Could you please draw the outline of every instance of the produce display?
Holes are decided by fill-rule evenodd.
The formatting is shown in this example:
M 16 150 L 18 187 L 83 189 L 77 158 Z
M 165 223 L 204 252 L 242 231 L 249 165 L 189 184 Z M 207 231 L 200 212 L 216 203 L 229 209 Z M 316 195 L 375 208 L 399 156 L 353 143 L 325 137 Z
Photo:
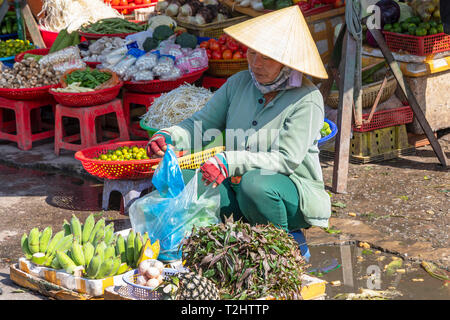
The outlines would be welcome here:
M 18 29 L 17 20 L 15 11 L 8 11 L 2 21 L 0 25 L 0 35 L 3 35 L 17 33 Z
M 202 25 L 214 22 L 221 22 L 232 17 L 232 13 L 230 8 L 222 4 L 217 0 L 207 0 L 203 1 L 195 0 L 168 0 L 166 1 L 161 1 L 157 2 L 155 9 L 158 12 L 166 15 L 170 17 L 175 17 L 179 21 L 198 25 Z
M 154 100 L 151 107 L 142 117 L 144 124 L 149 127 L 159 129 L 172 126 L 188 118 L 196 112 L 202 109 L 213 95 L 213 93 L 208 89 L 188 84 L 185 84 L 167 93 L 163 94 Z
M 91 43 L 87 42 L 79 45 L 80 51 L 83 61 L 88 62 L 102 62 L 100 58 L 107 55 L 113 51 L 126 45 L 126 40 L 119 37 L 103 37 Z
M 64 29 L 59 32 L 57 37 L 51 47 L 49 53 L 53 53 L 60 50 L 64 49 L 68 47 L 78 45 L 80 42 L 80 36 L 78 31 L 73 31 L 69 33 L 67 29 Z
M 383 30 L 386 31 L 411 35 L 420 36 L 435 35 L 444 32 L 443 24 L 439 21 L 426 21 L 422 19 L 418 16 L 414 16 L 406 19 L 402 22 L 396 22 L 392 24 L 385 24 Z
M 82 25 L 94 23 L 100 20 L 108 18 L 120 18 L 123 16 L 110 6 L 101 0 L 79 0 L 75 1 L 71 0 L 42 0 L 42 11 L 38 14 L 40 27 L 44 30 L 55 32 L 58 32 L 66 28 L 68 32 L 77 31 Z
M 57 84 L 62 74 L 60 71 L 54 70 L 53 66 L 49 65 L 44 66 L 31 57 L 15 63 L 12 68 L 4 68 L 0 74 L 0 88 L 18 89 L 27 88 L 34 88 Z
M 320 131 L 321 137 L 323 138 L 331 134 L 332 132 L 330 127 L 328 123 L 326 122 L 324 122 L 324 124 L 321 130 Z
M 28 40 L 22 40 L 18 39 L 12 40 L 14 39 L 10 39 L 5 41 L 0 41 L 0 58 L 15 56 L 15 55 L 25 51 L 30 50 L 35 48 L 35 46 L 31 44 Z
M 440 0 L 408 0 L 408 5 L 413 8 L 413 12 L 420 17 L 421 21 L 427 22 L 431 20 L 437 21 L 441 21 L 440 10 Z
M 152 2 L 152 0 L 104 0 L 105 3 L 110 5 L 121 13 L 125 15 L 133 13 L 135 7 L 145 5 L 150 5 Z
M 39 64 L 43 66 L 52 66 L 56 70 L 64 73 L 68 70 L 79 68 L 85 68 L 86 65 L 81 58 L 80 51 L 77 46 L 69 46 L 64 49 L 56 51 L 57 52 L 50 53 L 44 56 L 39 59 Z
M 135 33 L 140 32 L 146 30 L 147 26 L 146 24 L 140 24 L 128 21 L 128 20 L 120 18 L 109 18 L 107 19 L 103 19 L 98 21 L 94 23 L 88 24 L 81 26 L 80 31 L 85 33 L 100 34 L 112 34 Z
M 121 161 L 134 160 L 149 159 L 146 152 L 145 148 L 131 145 L 133 146 L 126 146 L 115 149 L 99 155 L 94 159 L 98 160 L 109 161 Z
M 108 72 L 103 72 L 97 69 L 88 68 L 84 69 L 76 70 L 70 73 L 68 73 L 64 81 L 67 85 L 74 83 L 80 83 L 80 86 L 87 88 L 94 89 L 112 78 L 112 74 Z
M 305 261 L 300 252 L 297 242 L 286 232 L 270 224 L 266 225 L 252 225 L 239 221 L 234 221 L 232 217 L 226 219 L 224 223 L 198 228 L 194 227 L 190 236 L 186 238 L 182 246 L 182 252 L 185 268 L 197 273 L 210 280 L 218 287 L 221 299 L 256 299 L 271 296 L 276 298 L 293 299 L 299 299 L 302 281 L 301 277 L 304 272 Z
M 74 214 L 70 221 L 64 220 L 62 230 L 53 235 L 53 231 L 50 226 L 41 231 L 36 227 L 30 230 L 28 234 L 23 234 L 21 241 L 22 251 L 26 258 L 39 265 L 59 270 L 63 269 L 70 274 L 91 279 L 101 279 L 121 274 L 137 267 L 144 256 L 144 249 L 150 245 L 152 255 L 144 257 L 155 259 L 159 252 L 158 241 L 151 245 L 147 234 L 136 233 L 131 229 L 127 237 L 114 233 L 114 222 L 107 224 L 104 217 L 96 221 L 92 213 L 86 219 L 83 225 Z
M 206 41 L 201 42 L 200 45 L 201 48 L 205 48 L 209 59 L 214 60 L 222 60 L 241 59 L 246 58 L 247 51 L 247 47 L 237 42 L 229 36 L 224 34 L 217 40 L 213 38 Z

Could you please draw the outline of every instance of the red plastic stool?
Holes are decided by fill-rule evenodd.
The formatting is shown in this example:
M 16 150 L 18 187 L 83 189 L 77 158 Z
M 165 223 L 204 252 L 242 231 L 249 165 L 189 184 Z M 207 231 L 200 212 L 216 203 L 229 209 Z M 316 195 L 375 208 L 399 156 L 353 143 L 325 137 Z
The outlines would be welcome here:
M 214 88 L 214 89 L 218 89 L 226 82 L 228 78 L 220 78 L 208 76 L 205 75 L 203 78 L 202 85 L 202 87 L 209 89 Z
M 67 107 L 57 103 L 55 114 L 55 154 L 59 155 L 60 149 L 66 149 L 76 151 L 89 147 L 119 141 L 125 141 L 129 140 L 129 134 L 125 114 L 122 105 L 121 100 L 116 99 L 105 104 L 101 105 L 77 108 L 78 107 Z M 96 118 L 109 113 L 115 113 L 117 120 L 119 130 L 119 134 L 105 130 L 104 132 L 100 126 L 97 127 L 95 122 Z M 80 125 L 80 133 L 64 137 L 64 133 L 62 119 L 64 116 L 79 119 Z M 113 139 L 99 143 L 97 141 L 97 134 L 104 134 Z M 81 140 L 81 144 L 75 144 L 71 142 Z
M 156 97 L 160 97 L 161 93 L 152 94 L 138 93 L 132 92 L 125 90 L 123 93 L 123 100 L 125 115 L 127 120 L 127 124 L 131 133 L 136 136 L 141 137 L 148 138 L 148 135 L 146 131 L 141 129 L 138 121 L 131 124 L 131 118 L 130 114 L 131 104 L 145 105 L 147 112 Z
M 45 139 L 55 136 L 53 126 L 44 131 L 42 131 L 44 127 L 40 114 L 40 108 L 51 105 L 54 112 L 56 103 L 51 96 L 46 99 L 35 101 L 28 101 L 12 100 L 0 97 L 0 139 L 2 139 L 16 142 L 20 150 L 28 150 L 32 148 L 32 142 Z M 14 111 L 16 120 L 4 121 L 3 116 L 3 109 L 9 109 Z M 33 129 L 40 132 L 36 133 L 33 133 Z M 11 134 L 14 130 L 17 134 Z

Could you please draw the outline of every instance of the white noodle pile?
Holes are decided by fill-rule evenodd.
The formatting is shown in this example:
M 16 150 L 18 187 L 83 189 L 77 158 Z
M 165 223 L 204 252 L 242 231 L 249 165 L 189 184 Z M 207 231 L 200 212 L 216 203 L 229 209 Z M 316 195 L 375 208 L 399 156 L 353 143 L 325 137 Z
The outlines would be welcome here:
M 167 93 L 162 94 L 160 97 L 156 98 L 146 114 L 142 116 L 145 125 L 152 128 L 159 129 L 172 126 L 177 124 L 193 115 L 196 112 L 202 109 L 213 94 L 210 90 L 192 85 L 187 83 Z
M 103 2 L 103 0 L 43 0 L 42 11 L 38 14 L 44 17 L 38 20 L 43 30 L 58 32 L 68 27 L 68 33 L 79 29 L 84 23 L 94 23 L 99 20 L 106 18 L 123 17 L 117 10 L 113 9 L 110 5 Z

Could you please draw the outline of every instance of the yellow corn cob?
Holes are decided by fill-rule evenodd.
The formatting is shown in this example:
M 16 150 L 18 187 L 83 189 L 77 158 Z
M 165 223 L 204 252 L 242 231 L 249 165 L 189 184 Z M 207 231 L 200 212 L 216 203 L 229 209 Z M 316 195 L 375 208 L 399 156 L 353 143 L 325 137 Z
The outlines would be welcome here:
M 112 222 L 105 227 L 104 236 L 104 240 L 107 245 L 110 245 L 113 239 L 114 233 L 114 223 Z
M 108 276 L 111 272 L 113 268 L 114 264 L 114 260 L 111 256 L 110 258 L 104 260 L 96 277 L 96 279 L 102 279 Z
M 82 244 L 84 244 L 88 242 L 89 240 L 89 238 L 94 228 L 95 224 L 95 219 L 93 215 L 94 214 L 90 214 L 86 219 L 83 226 L 82 235 Z
M 26 259 L 30 260 L 32 258 L 32 254 L 29 248 L 28 243 L 28 235 L 25 233 L 24 233 L 21 239 L 21 245 L 22 251 L 26 258 Z
M 81 242 L 82 232 L 82 226 L 79 219 L 73 214 L 70 223 L 71 232 L 73 235 L 75 240 L 76 240 L 79 242 Z
M 126 262 L 126 244 L 125 240 L 121 234 L 119 234 L 117 238 L 115 248 L 116 246 L 116 255 L 120 255 L 121 259 L 121 263 Z
M 134 265 L 137 265 L 137 262 L 140 256 L 143 245 L 143 239 L 142 235 L 138 232 L 135 237 L 134 252 L 134 257 L 133 259 Z
M 51 226 L 47 226 L 43 231 L 40 237 L 39 244 L 39 252 L 44 253 L 46 253 L 48 246 L 52 236 L 52 230 Z
M 77 267 L 73 260 L 66 254 L 65 253 L 61 251 L 57 251 L 56 254 L 59 263 L 64 270 L 68 273 L 73 274 L 74 269 Z
M 82 247 L 78 242 L 75 238 L 72 246 L 71 255 L 72 259 L 77 266 L 84 266 L 85 264 L 85 260 L 83 251 Z
M 131 229 L 128 235 L 127 240 L 127 248 L 126 252 L 127 256 L 127 263 L 128 265 L 133 267 L 134 265 L 134 247 L 135 233 L 133 229 Z
M 121 264 L 121 260 L 119 256 L 113 258 L 113 267 L 109 275 L 108 275 L 109 277 L 117 275 L 117 273 L 119 269 Z
M 32 254 L 39 252 L 39 242 L 40 234 L 38 228 L 34 228 L 30 230 L 28 237 L 28 245 L 29 249 Z
M 97 275 L 98 274 L 103 261 L 102 257 L 99 255 L 95 255 L 91 260 L 87 268 L 86 276 L 89 278 L 94 279 Z
M 100 218 L 96 223 L 93 230 L 92 231 L 89 237 L 89 242 L 91 242 L 95 247 L 94 240 L 97 233 L 100 229 L 105 227 L 105 220 L 104 218 Z
M 85 261 L 85 265 L 88 266 L 90 262 L 93 257 L 95 249 L 93 245 L 89 242 L 86 242 L 83 246 L 83 250 Z

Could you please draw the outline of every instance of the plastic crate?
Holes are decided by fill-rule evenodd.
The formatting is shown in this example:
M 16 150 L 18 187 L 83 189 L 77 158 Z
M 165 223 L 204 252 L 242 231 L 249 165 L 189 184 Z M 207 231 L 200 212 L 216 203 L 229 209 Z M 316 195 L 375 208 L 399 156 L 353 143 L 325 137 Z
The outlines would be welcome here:
M 400 125 L 410 123 L 413 121 L 414 114 L 410 106 L 406 106 L 389 110 L 380 111 L 374 113 L 370 123 L 363 123 L 359 129 L 353 125 L 353 130 L 356 132 L 366 132 L 378 129 Z M 367 120 L 370 114 L 363 114 L 363 120 Z
M 450 51 L 450 36 L 444 33 L 440 33 L 435 35 L 422 36 L 418 36 L 395 33 L 393 32 L 383 31 L 383 32 L 387 45 L 391 51 L 396 52 L 403 51 L 408 53 L 412 55 L 422 56 L 426 56 L 432 54 L 446 51 Z

